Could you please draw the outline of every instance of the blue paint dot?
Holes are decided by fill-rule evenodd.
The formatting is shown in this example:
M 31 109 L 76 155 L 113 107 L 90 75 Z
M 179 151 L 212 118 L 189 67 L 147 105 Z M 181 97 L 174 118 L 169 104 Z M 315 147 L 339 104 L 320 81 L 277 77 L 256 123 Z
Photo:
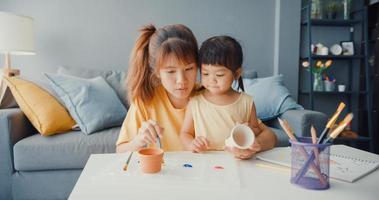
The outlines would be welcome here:
M 192 165 L 190 164 L 184 164 L 183 167 L 190 168 L 192 168 Z

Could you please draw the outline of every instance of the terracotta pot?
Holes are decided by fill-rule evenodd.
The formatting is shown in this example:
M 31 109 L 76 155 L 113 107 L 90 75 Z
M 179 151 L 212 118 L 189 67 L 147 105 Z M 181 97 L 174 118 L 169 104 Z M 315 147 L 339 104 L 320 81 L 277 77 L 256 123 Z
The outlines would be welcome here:
M 143 148 L 138 151 L 138 152 L 140 163 L 140 167 L 143 173 L 156 173 L 160 171 L 161 169 L 162 162 L 163 158 L 163 153 L 165 152 L 161 149 L 155 148 Z

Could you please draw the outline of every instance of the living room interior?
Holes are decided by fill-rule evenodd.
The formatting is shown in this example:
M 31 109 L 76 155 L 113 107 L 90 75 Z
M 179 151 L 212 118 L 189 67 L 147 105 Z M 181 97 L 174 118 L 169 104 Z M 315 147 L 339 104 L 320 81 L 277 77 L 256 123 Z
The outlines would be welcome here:
M 116 141 L 130 105 L 127 98 L 125 81 L 130 55 L 143 25 L 153 24 L 157 27 L 173 24 L 183 24 L 191 29 L 199 46 L 207 39 L 213 36 L 225 35 L 233 37 L 241 44 L 243 52 L 242 77 L 246 93 L 253 97 L 259 119 L 272 130 L 277 138 L 276 149 L 297 146 L 287 132 L 294 134 L 295 139 L 311 138 L 313 126 L 318 139 L 329 131 L 327 138 L 339 147 L 334 151 L 346 152 L 370 163 L 366 170 L 358 175 L 342 182 L 332 175 L 327 164 L 327 191 L 316 194 L 294 186 L 289 169 L 265 164 L 259 154 L 248 160 L 236 161 L 246 177 L 236 178 L 235 172 L 221 177 L 221 182 L 210 182 L 209 191 L 191 188 L 189 182 L 197 183 L 196 175 L 187 174 L 188 182 L 182 184 L 189 188 L 182 191 L 190 193 L 185 199 L 206 197 L 213 198 L 243 198 L 251 191 L 258 197 L 273 199 L 291 197 L 288 191 L 299 192 L 299 198 L 315 194 L 330 199 L 340 194 L 345 199 L 353 199 L 360 195 L 365 199 L 376 199 L 379 195 L 374 182 L 379 176 L 379 87 L 379 0 L 218 0 L 107 0 L 31 0 L 1 0 L 0 6 L 0 62 L 3 66 L 0 87 L 0 199 L 121 199 L 130 195 L 131 199 L 145 199 L 160 195 L 167 199 L 175 199 L 175 195 L 163 194 L 158 190 L 171 191 L 171 186 L 151 187 L 151 193 L 145 194 L 129 181 L 127 185 L 137 188 L 130 193 L 121 190 L 124 178 L 140 181 L 136 173 L 115 178 L 122 170 L 107 172 L 114 166 L 135 161 L 136 155 L 116 154 Z M 246 186 L 245 178 L 261 179 L 259 169 L 269 182 L 278 179 L 278 185 L 285 179 L 284 188 L 279 190 L 277 194 L 268 194 L 269 189 L 259 182 L 250 184 L 255 187 L 264 187 L 256 191 Z M 222 181 L 228 182 L 227 186 L 240 188 L 229 193 L 218 193 L 216 187 L 222 187 Z M 171 157 L 167 157 L 165 152 L 162 176 L 169 174 Z M 323 173 L 317 174 L 317 162 L 308 161 L 309 166 L 324 185 Z M 305 162 L 308 158 L 319 159 L 315 149 L 305 152 Z M 213 167 L 229 172 L 228 167 L 235 168 L 227 163 Z M 163 185 L 173 183 L 155 178 L 150 182 Z M 343 196 L 345 191 L 356 191 L 356 196 Z M 192 168 L 194 162 L 185 164 L 185 170 Z M 331 139 L 333 130 L 339 134 Z

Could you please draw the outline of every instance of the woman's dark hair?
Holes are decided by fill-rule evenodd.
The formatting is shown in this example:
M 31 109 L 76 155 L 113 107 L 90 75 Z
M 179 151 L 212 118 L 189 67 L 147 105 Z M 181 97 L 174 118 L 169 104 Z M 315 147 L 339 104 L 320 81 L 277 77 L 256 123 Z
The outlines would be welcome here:
M 233 74 L 237 72 L 238 69 L 242 67 L 243 55 L 242 48 L 238 41 L 233 38 L 229 36 L 216 36 L 208 39 L 202 43 L 199 53 L 199 61 L 200 65 L 202 64 L 219 65 L 224 66 L 233 72 Z M 240 76 L 238 80 L 238 87 L 244 91 L 244 85 L 243 87 L 242 77 Z M 201 71 L 201 66 L 200 69 Z
M 142 102 L 146 103 L 150 102 L 153 97 L 155 89 L 161 84 L 156 74 L 159 69 L 171 54 L 172 55 L 185 64 L 196 63 L 198 62 L 198 48 L 196 39 L 191 30 L 187 27 L 181 24 L 168 25 L 161 28 L 157 28 L 153 25 L 150 24 L 143 27 L 130 56 L 128 72 L 126 80 L 126 85 L 129 103 L 133 103 L 136 99 L 140 99 Z

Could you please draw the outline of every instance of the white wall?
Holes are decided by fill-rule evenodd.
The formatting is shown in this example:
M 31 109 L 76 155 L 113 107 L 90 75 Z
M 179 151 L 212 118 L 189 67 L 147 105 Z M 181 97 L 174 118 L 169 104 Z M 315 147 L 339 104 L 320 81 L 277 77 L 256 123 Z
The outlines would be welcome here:
M 275 31 L 284 31 L 275 29 L 275 5 L 277 0 L 144 0 L 12 0 L 0 0 L 0 10 L 34 17 L 36 56 L 12 56 L 13 66 L 22 70 L 23 75 L 37 79 L 42 78 L 39 72 L 55 72 L 58 66 L 63 65 L 97 68 L 126 69 L 129 55 L 133 45 L 138 35 L 138 29 L 144 24 L 153 23 L 159 26 L 176 23 L 182 23 L 191 28 L 200 43 L 210 36 L 225 34 L 230 35 L 238 39 L 242 44 L 245 56 L 244 67 L 256 69 L 260 77 L 274 75 L 274 37 Z M 279 58 L 279 68 L 287 68 L 280 63 L 286 63 L 286 59 L 293 60 L 298 58 Z M 295 87 L 290 88 L 292 94 L 297 96 L 297 77 Z M 300 0 L 282 0 L 281 5 L 292 2 L 300 2 Z M 4 59 L 0 57 L 0 63 L 3 63 Z M 292 50 L 298 52 L 298 47 Z M 281 56 L 280 52 L 275 56 Z M 300 38 L 296 37 L 295 42 Z

